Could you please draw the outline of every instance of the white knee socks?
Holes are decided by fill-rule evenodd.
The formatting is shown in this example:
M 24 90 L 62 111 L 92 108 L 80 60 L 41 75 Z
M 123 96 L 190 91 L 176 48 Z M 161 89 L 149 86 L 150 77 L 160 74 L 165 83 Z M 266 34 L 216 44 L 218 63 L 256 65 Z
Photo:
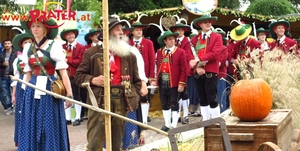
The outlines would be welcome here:
M 76 118 L 75 116 L 76 121 L 78 119 L 80 119 L 82 106 L 77 104 L 75 104 Z
M 147 124 L 147 120 L 149 111 L 149 107 L 150 107 L 149 103 L 141 103 L 141 107 L 142 117 L 142 122 L 145 124 Z
M 210 108 L 210 114 L 211 118 L 215 118 L 220 116 L 220 107 L 218 106 L 215 108 Z
M 178 119 L 180 115 L 180 112 L 178 111 L 172 111 L 172 123 L 171 124 L 172 128 L 176 128 L 177 127 Z
M 171 124 L 171 109 L 167 110 L 163 110 L 163 115 L 165 123 L 165 126 L 169 128 L 170 128 Z M 176 121 L 177 123 L 177 120 Z
M 71 120 L 71 107 L 70 107 L 66 109 L 65 110 L 65 114 L 66 120 Z
M 204 121 L 210 119 L 210 107 L 208 106 L 200 106 L 200 108 L 202 116 L 202 121 Z
M 188 104 L 189 100 L 188 102 L 189 99 L 185 100 L 182 100 L 183 116 L 184 117 L 188 116 Z

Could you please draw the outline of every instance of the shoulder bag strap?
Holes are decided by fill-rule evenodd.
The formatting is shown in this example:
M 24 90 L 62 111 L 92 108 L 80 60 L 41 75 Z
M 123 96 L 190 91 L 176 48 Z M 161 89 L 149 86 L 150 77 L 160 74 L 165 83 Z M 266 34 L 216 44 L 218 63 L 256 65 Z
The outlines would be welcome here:
M 37 54 L 36 48 L 35 47 L 33 43 L 33 53 L 37 62 L 41 68 L 41 69 L 43 72 L 52 83 L 53 81 L 50 77 L 45 68 L 44 65 L 42 65 Z

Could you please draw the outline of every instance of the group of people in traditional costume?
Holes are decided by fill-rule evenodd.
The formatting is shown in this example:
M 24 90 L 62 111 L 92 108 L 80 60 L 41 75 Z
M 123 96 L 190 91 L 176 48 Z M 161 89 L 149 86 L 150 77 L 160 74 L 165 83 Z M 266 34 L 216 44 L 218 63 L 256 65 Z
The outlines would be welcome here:
M 159 50 L 154 50 L 154 42 L 144 37 L 143 33 L 150 25 L 140 23 L 141 14 L 134 23 L 126 25 L 126 21 L 109 17 L 109 45 L 110 89 L 115 93 L 111 93 L 111 111 L 120 115 L 128 117 L 146 124 L 151 121 L 148 116 L 152 91 L 148 86 L 158 86 L 164 123 L 160 129 L 167 132 L 178 125 L 178 119 L 183 124 L 189 124 L 188 116 L 192 112 L 196 116 L 202 115 L 202 121 L 218 117 L 229 105 L 229 100 L 224 92 L 228 86 L 224 79 L 233 82 L 233 77 L 240 79 L 239 70 L 235 68 L 241 60 L 247 63 L 251 63 L 256 51 L 260 55 L 275 48 L 279 48 L 286 53 L 292 52 L 298 54 L 298 46 L 296 41 L 288 37 L 290 25 L 288 21 L 278 21 L 270 23 L 268 31 L 262 28 L 256 30 L 257 38 L 250 35 L 253 30 L 251 25 L 240 22 L 238 26 L 230 31 L 230 40 L 226 38 L 226 33 L 220 28 L 214 29 L 212 26 L 219 18 L 206 14 L 194 19 L 191 26 L 178 21 L 166 31 L 160 26 L 161 34 L 156 41 L 160 46 Z M 94 93 L 99 107 L 104 109 L 104 71 L 103 62 L 102 29 L 92 29 L 85 36 L 86 45 L 79 44 L 76 40 L 79 33 L 78 29 L 65 29 L 60 34 L 61 39 L 66 42 L 63 45 L 54 40 L 58 33 L 57 23 L 53 19 L 38 21 L 21 21 L 21 25 L 26 32 L 16 36 L 13 40 L 13 45 L 19 52 L 13 64 L 15 76 L 28 82 L 39 88 L 49 90 L 51 82 L 59 76 L 65 86 L 67 93 L 67 97 L 86 103 L 91 104 L 91 99 L 81 85 L 85 82 L 89 82 Z M 71 109 L 72 103 L 54 98 L 50 95 L 20 83 L 13 82 L 12 101 L 16 105 L 15 124 L 15 142 L 19 150 L 70 150 L 67 125 L 71 124 Z M 87 126 L 87 150 L 94 151 L 102 151 L 105 143 L 105 114 L 83 108 L 79 105 L 74 105 L 76 116 L 72 126 L 79 126 L 85 113 L 88 119 Z M 112 116 L 112 150 L 128 149 L 144 144 L 143 128 Z M 193 27 L 200 32 L 188 37 Z M 266 37 L 270 34 L 275 42 L 267 42 Z M 134 95 L 132 99 L 128 97 L 128 88 Z M 181 108 L 183 113 L 181 118 Z

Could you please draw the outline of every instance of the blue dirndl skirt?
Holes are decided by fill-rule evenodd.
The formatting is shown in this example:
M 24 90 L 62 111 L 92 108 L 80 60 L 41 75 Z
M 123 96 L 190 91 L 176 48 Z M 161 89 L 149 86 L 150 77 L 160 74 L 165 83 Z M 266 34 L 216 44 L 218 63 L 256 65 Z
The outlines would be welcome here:
M 139 135 L 138 126 L 134 124 L 129 122 L 125 122 L 125 131 L 123 139 L 123 144 L 122 148 L 125 149 L 131 149 L 139 146 Z M 127 116 L 129 118 L 137 121 L 137 112 L 135 111 L 131 112 L 129 112 Z
M 20 127 L 18 143 L 18 150 L 21 151 L 69 151 L 69 144 L 67 127 L 65 119 L 64 104 L 63 100 L 54 100 L 51 95 L 41 95 L 41 99 L 34 99 L 34 94 L 35 90 L 27 85 L 24 94 L 24 107 L 20 119 Z M 29 83 L 36 85 L 36 81 L 37 77 L 33 74 Z M 50 81 L 49 78 L 46 87 L 47 90 L 50 90 Z M 54 79 L 53 75 L 51 78 Z
M 18 142 L 19 135 L 18 137 L 19 131 L 20 119 L 22 112 L 22 108 L 24 107 L 24 103 L 23 99 L 24 99 L 23 95 L 24 91 L 21 87 L 22 85 L 22 83 L 18 82 L 16 86 L 16 97 L 15 114 L 15 124 L 14 141 L 15 143 L 19 143 Z M 23 75 L 20 75 L 19 79 L 23 79 Z

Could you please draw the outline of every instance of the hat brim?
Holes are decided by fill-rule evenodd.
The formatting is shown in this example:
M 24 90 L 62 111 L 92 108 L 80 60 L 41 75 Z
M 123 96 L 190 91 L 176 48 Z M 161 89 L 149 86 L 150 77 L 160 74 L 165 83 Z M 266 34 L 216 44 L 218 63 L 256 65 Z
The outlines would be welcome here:
M 184 32 L 187 32 L 191 30 L 190 26 L 184 25 L 180 26 L 182 25 L 178 26 L 171 26 L 169 29 L 173 32 L 177 31 L 176 30 L 176 29 L 181 28 L 182 28 L 186 31 Z
M 124 28 L 123 29 L 123 33 L 124 31 L 127 36 L 130 35 L 134 28 L 130 27 L 132 28 L 126 28 L 128 27 Z
M 46 21 L 40 22 L 38 23 L 46 24 L 47 31 L 47 35 L 46 35 L 48 39 L 55 39 L 58 34 L 58 27 L 56 21 L 50 18 L 51 19 L 49 19 L 45 22 Z M 30 19 L 27 20 L 29 21 L 24 21 L 20 20 L 20 23 L 23 29 L 28 33 L 32 34 L 30 28 L 33 22 L 29 20 L 32 20 Z M 55 28 L 50 28 L 48 27 L 52 27 L 51 26 Z
M 27 33 L 22 33 L 24 34 L 19 34 L 14 37 L 12 41 L 12 44 L 14 48 L 18 51 L 22 52 L 23 50 L 22 44 L 25 39 L 33 39 L 33 36 L 31 34 Z
M 101 32 L 101 30 L 95 30 L 95 31 L 88 33 L 84 36 L 85 41 L 90 44 L 91 42 L 92 44 L 92 40 L 88 38 L 90 37 L 88 36 L 90 36 L 96 33 L 97 32 Z
M 275 30 L 275 29 L 278 25 L 282 25 L 285 26 L 285 33 L 283 33 L 287 36 L 290 26 L 290 23 L 286 21 L 280 21 L 272 23 L 269 25 L 269 33 L 270 33 L 272 38 L 277 39 L 277 35 L 274 30 Z
M 113 22 L 109 24 L 109 31 L 114 27 L 119 24 L 122 24 L 120 25 L 124 26 L 128 24 L 124 21 L 119 21 L 121 22 L 117 21 L 113 21 Z
M 131 25 L 131 27 L 136 28 L 146 28 L 150 26 L 146 24 L 140 24 L 138 25 Z
M 249 26 L 249 28 L 245 30 L 247 31 L 243 32 L 245 33 L 241 35 L 237 35 L 235 31 L 235 30 L 237 27 L 231 30 L 230 35 L 231 39 L 236 40 L 234 41 L 239 41 L 244 39 L 248 36 L 249 36 L 252 30 L 252 26 Z
M 178 33 L 170 33 L 172 34 L 167 34 L 160 36 L 157 40 L 158 43 L 163 46 L 165 45 L 164 40 L 165 39 L 168 37 L 172 36 L 176 37 L 180 34 Z
M 214 24 L 218 19 L 218 17 L 216 16 L 212 16 L 210 17 L 205 17 L 203 18 L 199 17 L 201 18 L 196 18 L 193 22 L 194 27 L 197 29 L 201 29 L 201 27 L 197 24 L 200 22 L 210 20 L 208 21 L 213 21 L 212 24 Z
M 65 39 L 65 34 L 70 33 L 68 32 L 73 32 L 75 35 L 75 39 L 76 39 L 79 33 L 79 30 L 77 29 L 66 29 L 68 30 L 63 30 L 60 34 L 61 39 L 65 41 L 67 41 L 67 39 Z

